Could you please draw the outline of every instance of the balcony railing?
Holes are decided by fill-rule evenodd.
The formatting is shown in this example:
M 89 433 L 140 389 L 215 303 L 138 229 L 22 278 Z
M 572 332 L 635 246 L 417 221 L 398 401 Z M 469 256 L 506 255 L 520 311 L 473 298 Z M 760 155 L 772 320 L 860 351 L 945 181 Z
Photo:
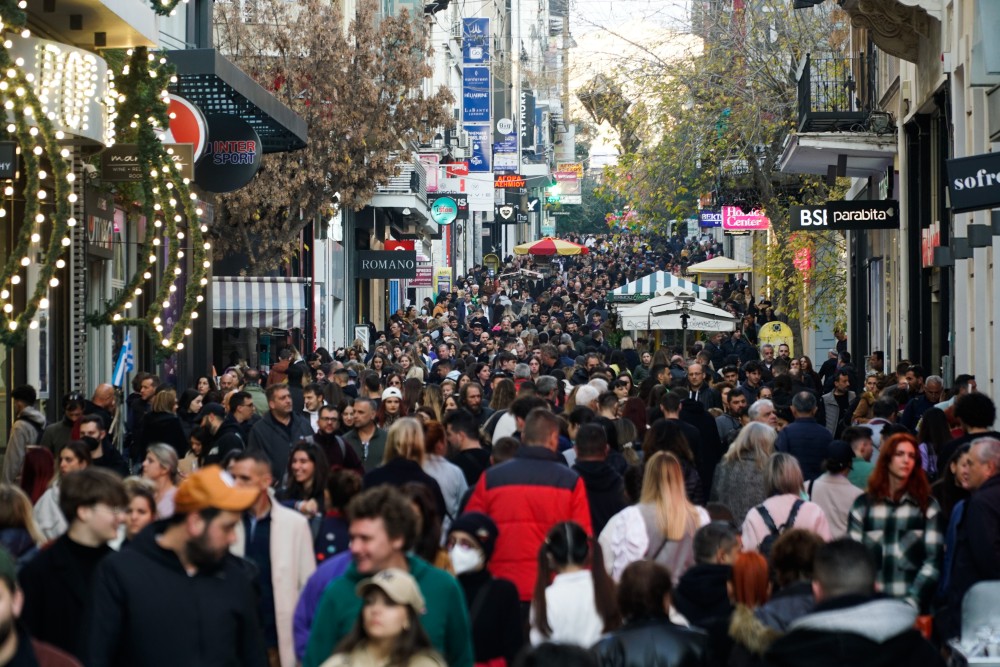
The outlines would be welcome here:
M 399 164 L 399 174 L 389 179 L 387 183 L 376 186 L 376 194 L 405 195 L 414 195 L 426 203 L 427 196 L 427 175 L 424 167 L 418 160 L 414 159 L 409 161 L 401 160 Z
M 875 110 L 877 78 L 873 59 L 863 53 L 853 57 L 813 58 L 808 54 L 801 68 L 798 80 L 798 132 L 867 131 L 871 112 Z

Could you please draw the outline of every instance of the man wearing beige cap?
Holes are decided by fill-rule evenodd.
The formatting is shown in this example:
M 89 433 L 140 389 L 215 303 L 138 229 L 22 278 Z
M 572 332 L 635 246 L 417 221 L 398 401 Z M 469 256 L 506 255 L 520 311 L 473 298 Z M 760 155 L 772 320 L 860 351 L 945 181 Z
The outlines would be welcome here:
M 187 665 L 233 665 L 264 667 L 267 661 L 257 617 L 256 600 L 251 581 L 239 559 L 229 555 L 243 511 L 255 503 L 260 491 L 237 487 L 232 477 L 214 464 L 196 472 L 179 485 L 175 498 L 175 513 L 171 518 L 157 522 L 140 533 L 127 549 L 103 560 L 96 573 L 85 664 L 91 667 L 138 665 L 149 667 Z

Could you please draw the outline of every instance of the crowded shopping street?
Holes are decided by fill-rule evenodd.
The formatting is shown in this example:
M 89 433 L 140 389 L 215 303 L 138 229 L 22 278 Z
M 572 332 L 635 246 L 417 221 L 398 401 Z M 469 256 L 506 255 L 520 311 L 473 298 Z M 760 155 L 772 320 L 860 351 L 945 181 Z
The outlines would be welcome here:
M 0 0 L 0 384 L 0 667 L 1000 667 L 1000 432 L 995 401 L 1000 374 L 1000 52 L 998 3 L 974 0 Z

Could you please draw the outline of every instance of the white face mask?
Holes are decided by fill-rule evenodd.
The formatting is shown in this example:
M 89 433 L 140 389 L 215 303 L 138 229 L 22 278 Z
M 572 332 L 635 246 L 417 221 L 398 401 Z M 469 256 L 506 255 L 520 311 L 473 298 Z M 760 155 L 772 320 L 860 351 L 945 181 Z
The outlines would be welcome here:
M 483 554 L 479 549 L 456 545 L 449 550 L 449 555 L 455 574 L 458 575 L 478 570 L 482 567 L 484 560 Z

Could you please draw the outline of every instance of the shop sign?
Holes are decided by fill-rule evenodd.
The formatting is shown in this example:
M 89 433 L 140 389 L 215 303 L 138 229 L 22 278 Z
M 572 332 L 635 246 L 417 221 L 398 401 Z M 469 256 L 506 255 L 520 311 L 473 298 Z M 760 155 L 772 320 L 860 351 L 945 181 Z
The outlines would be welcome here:
M 459 192 L 438 192 L 432 197 L 428 197 L 432 219 L 439 225 L 448 225 L 457 220 L 461 221 L 468 220 L 469 214 L 469 200 L 467 194 Z
M 435 269 L 435 281 L 436 294 L 451 292 L 452 286 L 452 271 L 450 267 L 439 267 Z
M 433 287 L 433 265 L 428 262 L 418 262 L 416 268 L 415 277 L 410 281 L 409 286 L 412 287 Z
M 139 149 L 137 144 L 116 144 L 101 152 L 101 177 L 103 181 L 112 182 L 137 182 L 142 180 L 143 174 L 139 160 Z M 179 177 L 191 180 L 194 178 L 193 144 L 188 143 L 179 144 L 164 144 L 164 148 L 170 152 L 170 158 L 176 165 L 180 165 Z
M 517 210 L 513 205 L 507 204 L 496 206 L 496 219 L 502 224 L 516 224 L 517 220 L 516 221 Z
M 743 212 L 741 208 L 733 206 L 722 206 L 722 226 L 724 230 L 733 231 L 746 231 L 767 230 L 769 227 L 769 219 L 759 210 L 755 210 L 748 213 Z
M 418 153 L 418 159 L 425 168 L 426 174 L 426 193 L 435 193 L 439 188 L 440 156 L 436 154 Z
M 709 209 L 702 209 L 699 213 L 699 223 L 702 228 L 721 227 L 722 223 L 722 212 Z
M 176 94 L 170 94 L 168 107 L 169 123 L 168 130 L 160 136 L 161 141 L 168 144 L 177 143 L 185 143 L 193 145 L 193 160 L 198 160 L 204 152 L 205 145 L 208 139 L 208 131 L 207 122 L 200 108 L 192 102 Z
M 524 149 L 533 149 L 535 145 L 535 97 L 532 92 L 522 91 L 520 95 L 519 120 L 521 144 Z
M 1000 207 L 1000 153 L 991 153 L 976 156 L 946 160 L 951 208 L 954 213 L 958 213 Z
M 520 189 L 526 187 L 526 180 L 522 175 L 514 173 L 516 174 L 497 174 L 494 183 L 495 188 L 506 189 Z
M 19 168 L 18 154 L 16 142 L 5 141 L 0 143 L 0 179 L 16 179 Z
M 417 261 L 415 251 L 357 251 L 357 277 L 365 279 L 394 278 L 414 278 L 416 274 Z
M 467 172 L 484 173 L 492 171 L 491 131 L 489 126 L 483 126 L 466 125 L 464 128 L 468 135 L 470 144 L 471 154 L 467 166 Z
M 491 81 L 489 67 L 482 67 L 466 66 L 463 70 L 463 104 L 462 119 L 464 123 L 490 123 L 490 101 Z
M 386 240 L 384 243 L 384 250 L 401 251 L 415 251 L 415 240 Z
M 484 64 L 489 62 L 490 58 L 489 44 L 490 36 L 490 18 L 463 18 L 463 64 Z
M 204 153 L 195 166 L 195 182 L 205 190 L 215 193 L 224 193 L 236 190 L 250 182 L 260 167 L 262 155 L 262 147 L 258 134 L 247 122 L 236 116 L 215 113 L 207 118 L 209 136 Z
M 848 201 L 828 201 L 825 206 L 826 220 L 826 228 L 831 229 L 862 230 L 867 229 L 896 229 L 900 227 L 899 205 L 897 200 L 852 200 Z

